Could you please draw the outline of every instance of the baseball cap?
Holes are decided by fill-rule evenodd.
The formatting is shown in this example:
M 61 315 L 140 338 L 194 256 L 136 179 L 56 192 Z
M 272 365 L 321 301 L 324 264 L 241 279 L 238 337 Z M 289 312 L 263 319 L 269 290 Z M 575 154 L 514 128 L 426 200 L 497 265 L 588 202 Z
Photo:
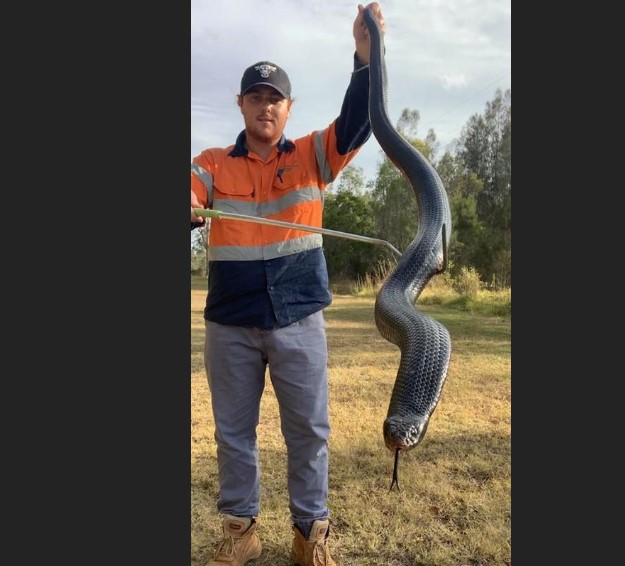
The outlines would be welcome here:
M 241 80 L 241 88 L 240 95 L 244 94 L 253 87 L 257 85 L 266 85 L 272 87 L 280 93 L 284 98 L 290 99 L 291 89 L 290 81 L 285 71 L 276 64 L 269 61 L 261 61 L 247 68 L 244 73 Z

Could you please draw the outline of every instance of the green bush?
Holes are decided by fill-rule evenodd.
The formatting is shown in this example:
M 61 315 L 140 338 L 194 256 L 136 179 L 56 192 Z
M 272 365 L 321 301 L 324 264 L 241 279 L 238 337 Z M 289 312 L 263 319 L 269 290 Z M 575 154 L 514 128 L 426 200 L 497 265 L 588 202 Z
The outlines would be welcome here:
M 482 288 L 482 283 L 480 279 L 480 276 L 476 269 L 472 267 L 463 267 L 460 270 L 459 274 L 453 279 L 452 283 L 453 289 L 462 296 L 474 299 Z

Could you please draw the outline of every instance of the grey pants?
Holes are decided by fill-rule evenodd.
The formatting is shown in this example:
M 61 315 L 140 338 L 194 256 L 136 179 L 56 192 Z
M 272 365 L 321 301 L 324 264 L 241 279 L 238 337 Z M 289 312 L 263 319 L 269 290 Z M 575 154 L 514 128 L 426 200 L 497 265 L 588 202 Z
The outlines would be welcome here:
M 269 330 L 228 326 L 206 321 L 205 360 L 215 425 L 220 490 L 217 506 L 219 512 L 240 516 L 257 516 L 260 511 L 260 480 L 256 429 L 259 422 L 260 404 L 265 384 L 265 371 L 267 366 L 279 405 L 282 433 L 287 447 L 289 506 L 293 522 L 307 531 L 314 520 L 328 518 L 328 439 L 330 430 L 328 408 L 327 345 L 323 312 L 319 312 L 286 327 Z

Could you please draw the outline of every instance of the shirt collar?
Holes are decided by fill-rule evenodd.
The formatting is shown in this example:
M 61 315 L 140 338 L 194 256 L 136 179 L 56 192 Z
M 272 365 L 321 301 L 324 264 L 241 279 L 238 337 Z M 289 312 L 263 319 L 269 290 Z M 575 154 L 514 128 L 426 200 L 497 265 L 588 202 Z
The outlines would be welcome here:
M 240 132 L 237 138 L 233 149 L 228 155 L 232 157 L 244 156 L 248 156 L 248 151 L 245 145 L 245 130 Z M 277 149 L 278 153 L 294 151 L 295 147 L 295 144 L 286 138 L 284 133 L 277 145 Z

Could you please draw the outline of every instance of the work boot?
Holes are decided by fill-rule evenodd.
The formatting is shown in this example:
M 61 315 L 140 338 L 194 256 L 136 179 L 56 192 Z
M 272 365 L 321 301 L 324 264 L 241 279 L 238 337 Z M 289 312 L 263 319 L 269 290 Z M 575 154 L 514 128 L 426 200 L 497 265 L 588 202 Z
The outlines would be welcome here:
M 337 566 L 334 560 L 331 558 L 328 545 L 329 527 L 329 520 L 314 520 L 308 541 L 306 540 L 298 528 L 294 525 L 294 538 L 292 548 L 291 557 L 295 565 L 304 566 Z
M 223 520 L 223 528 L 224 536 L 217 546 L 214 557 L 205 566 L 245 566 L 248 561 L 259 558 L 261 554 L 262 548 L 259 538 L 256 532 L 257 524 L 253 518 L 249 517 L 238 517 L 226 514 Z

